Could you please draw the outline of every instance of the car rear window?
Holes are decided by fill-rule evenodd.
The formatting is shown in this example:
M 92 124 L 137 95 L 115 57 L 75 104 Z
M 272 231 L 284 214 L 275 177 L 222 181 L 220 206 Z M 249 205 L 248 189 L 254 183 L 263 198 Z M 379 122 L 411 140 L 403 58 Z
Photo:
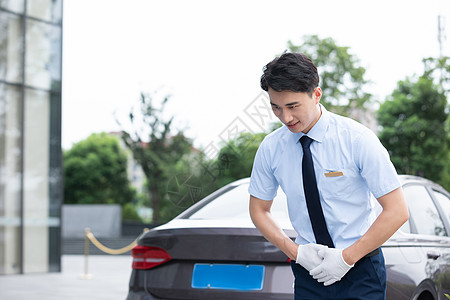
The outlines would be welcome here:
M 250 219 L 249 210 L 249 197 L 248 189 L 249 185 L 247 182 L 246 184 L 242 184 L 220 195 L 198 210 L 189 216 L 189 219 Z M 277 196 L 274 200 L 272 207 L 272 215 L 277 219 L 288 219 L 286 196 L 280 189 Z

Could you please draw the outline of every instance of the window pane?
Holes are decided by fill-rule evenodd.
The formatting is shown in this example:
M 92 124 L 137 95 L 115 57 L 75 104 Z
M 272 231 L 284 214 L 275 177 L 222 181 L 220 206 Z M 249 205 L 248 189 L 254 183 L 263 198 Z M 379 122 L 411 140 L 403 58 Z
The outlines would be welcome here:
M 27 15 L 36 18 L 46 21 L 56 23 L 61 23 L 61 0 L 28 0 L 27 5 Z
M 62 161 L 61 136 L 61 94 L 50 92 L 50 115 L 49 166 L 49 231 L 50 229 L 49 236 L 49 272 L 57 272 L 61 271 L 61 259 L 60 255 L 61 247 L 61 234 L 60 230 L 61 210 L 61 203 L 63 198 Z
M 26 41 L 27 45 L 26 58 L 26 85 L 47 90 L 60 90 L 61 70 L 60 66 L 61 60 L 60 46 L 61 44 L 61 29 L 57 27 L 40 22 L 28 20 L 27 25 Z
M 22 65 L 22 37 L 23 31 L 21 18 L 5 12 L 0 11 L 0 80 L 2 80 L 13 83 L 21 83 L 22 79 L 21 73 Z
M 249 210 L 249 203 L 248 184 L 242 184 L 227 192 L 219 196 L 188 218 L 192 219 L 250 219 Z M 274 199 L 271 211 L 275 219 L 288 220 L 287 206 L 285 194 L 280 191 L 275 199 Z
M 24 10 L 24 0 L 0 0 L 0 7 L 16 13 L 23 14 Z
M 435 190 L 433 190 L 435 198 L 436 198 L 444 213 L 446 213 L 446 216 L 445 216 L 450 222 L 450 200 L 447 196 L 442 193 Z
M 409 220 L 403 224 L 400 229 L 402 232 L 407 233 L 411 233 L 410 222 Z
M 414 185 L 409 185 L 404 188 L 405 196 L 408 203 L 411 216 L 417 228 L 417 233 L 421 234 L 443 236 L 447 235 L 445 228 L 436 208 L 432 200 L 424 186 Z
M 49 228 L 52 224 L 49 215 L 49 149 L 50 97 L 48 92 L 26 90 L 25 117 L 25 121 L 24 178 L 24 221 L 25 225 L 24 232 L 24 269 L 25 273 L 34 272 L 44 272 L 48 271 L 48 263 Z
M 246 194 L 245 185 L 241 185 L 221 195 L 215 199 L 195 213 L 188 218 L 193 219 L 230 219 L 249 218 L 248 209 L 249 200 Z
M 20 161 L 21 145 L 20 141 L 21 133 L 21 94 L 19 88 L 0 83 L 0 274 L 11 274 L 20 272 L 20 258 L 19 253 L 21 239 L 20 236 L 20 192 L 21 170 Z

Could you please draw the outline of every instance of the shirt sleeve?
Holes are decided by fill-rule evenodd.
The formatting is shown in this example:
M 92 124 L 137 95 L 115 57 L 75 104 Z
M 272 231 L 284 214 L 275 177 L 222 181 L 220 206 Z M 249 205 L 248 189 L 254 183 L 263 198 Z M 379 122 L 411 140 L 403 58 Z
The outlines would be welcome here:
M 250 185 L 248 190 L 249 194 L 253 196 L 262 200 L 273 200 L 277 193 L 278 188 L 279 184 L 274 175 L 270 163 L 270 159 L 267 142 L 263 141 L 258 149 L 254 160 L 252 172 L 251 174 Z
M 372 131 L 368 130 L 367 133 L 361 135 L 356 143 L 358 151 L 356 160 L 361 171 L 361 175 L 367 183 L 370 190 L 376 199 L 384 195 L 385 195 L 401 186 L 397 173 L 394 166 L 391 161 L 387 150 L 381 143 L 376 135 Z

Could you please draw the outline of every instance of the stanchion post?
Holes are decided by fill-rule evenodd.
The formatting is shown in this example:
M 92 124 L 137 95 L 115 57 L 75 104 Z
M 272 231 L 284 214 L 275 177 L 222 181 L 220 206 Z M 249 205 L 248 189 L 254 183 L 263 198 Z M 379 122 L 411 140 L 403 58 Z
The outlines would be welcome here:
M 88 273 L 88 265 L 89 247 L 89 243 L 92 242 L 94 246 L 95 246 L 102 251 L 108 254 L 116 255 L 118 254 L 122 254 L 126 252 L 131 250 L 137 243 L 138 238 L 129 245 L 119 249 L 111 249 L 101 244 L 90 231 L 90 228 L 85 228 L 84 254 L 85 258 L 84 265 L 84 273 L 80 277 L 83 279 L 91 279 L 92 275 Z M 144 227 L 143 233 L 147 232 L 149 229 Z
M 85 258 L 84 265 L 84 274 L 82 275 L 81 276 L 82 279 L 91 279 L 92 277 L 92 275 L 88 273 L 88 265 L 89 247 L 89 240 L 88 235 L 90 232 L 90 228 L 85 228 L 85 233 L 84 250 L 84 254 Z

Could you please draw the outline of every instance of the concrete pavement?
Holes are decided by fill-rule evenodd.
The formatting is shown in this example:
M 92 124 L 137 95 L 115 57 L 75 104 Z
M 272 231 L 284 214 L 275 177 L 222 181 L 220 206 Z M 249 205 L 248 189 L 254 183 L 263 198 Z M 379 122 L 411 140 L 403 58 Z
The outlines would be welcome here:
M 92 277 L 86 280 L 84 265 L 85 260 L 83 255 L 62 255 L 62 273 L 56 273 L 31 274 L 17 275 L 0 275 L 0 299 L 17 300 L 31 299 L 42 300 L 90 300 L 124 300 L 127 294 L 129 277 L 131 272 L 131 256 L 95 255 L 88 256 L 88 273 Z

